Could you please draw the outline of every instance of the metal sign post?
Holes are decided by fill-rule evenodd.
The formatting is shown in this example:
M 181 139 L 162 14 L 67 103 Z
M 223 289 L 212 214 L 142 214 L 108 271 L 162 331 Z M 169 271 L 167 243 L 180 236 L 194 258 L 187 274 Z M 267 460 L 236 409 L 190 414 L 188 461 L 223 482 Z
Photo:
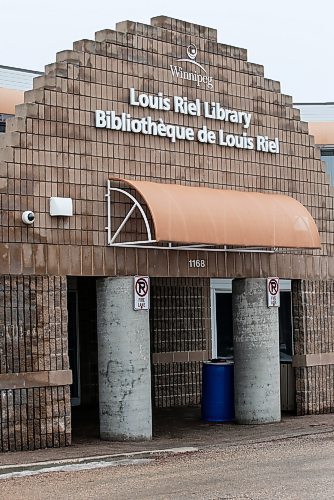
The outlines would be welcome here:
M 277 277 L 269 277 L 271 278 L 267 278 L 267 298 L 268 302 L 267 303 L 268 307 L 279 307 L 280 305 L 280 295 L 279 278 Z
M 134 310 L 149 310 L 149 276 L 134 276 Z

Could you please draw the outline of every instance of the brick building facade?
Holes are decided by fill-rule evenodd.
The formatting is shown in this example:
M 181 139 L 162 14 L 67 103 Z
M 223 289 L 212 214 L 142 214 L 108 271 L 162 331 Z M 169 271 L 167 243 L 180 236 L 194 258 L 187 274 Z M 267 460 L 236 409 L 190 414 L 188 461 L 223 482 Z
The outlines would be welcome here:
M 97 32 L 95 40 L 81 40 L 74 43 L 73 49 L 57 53 L 56 62 L 45 67 L 45 74 L 34 79 L 33 89 L 24 93 L 24 103 L 17 106 L 15 116 L 6 122 L 6 133 L 0 135 L 0 180 L 1 214 L 0 238 L 1 302 L 0 331 L 1 447 L 2 451 L 66 445 L 71 443 L 71 420 L 67 293 L 68 277 L 104 279 L 140 275 L 151 277 L 151 308 L 149 318 L 152 371 L 153 401 L 157 407 L 200 403 L 201 363 L 211 355 L 210 278 L 258 279 L 273 276 L 292 280 L 292 311 L 297 414 L 333 412 L 334 386 L 332 373 L 334 364 L 332 311 L 334 267 L 333 194 L 317 149 L 290 97 L 280 93 L 280 83 L 265 78 L 262 66 L 248 62 L 246 50 L 218 43 L 216 30 L 165 17 L 156 17 L 147 25 L 128 21 L 117 24 L 116 29 Z M 288 195 L 302 204 L 312 216 L 319 231 L 321 248 L 292 248 L 270 245 L 248 251 L 225 242 L 212 251 L 200 247 L 181 249 L 107 245 L 107 180 L 113 178 L 206 188 Z M 149 115 L 153 122 L 189 128 L 195 134 L 205 126 L 216 133 L 215 140 L 172 140 L 166 135 L 122 131 L 96 125 L 96 110 L 110 110 L 110 116 L 141 120 Z M 55 217 L 50 215 L 49 201 L 51 197 L 73 199 L 73 216 Z M 218 103 L 231 113 L 222 121 L 203 115 L 202 103 Z M 143 222 L 138 216 L 128 222 L 127 236 L 134 240 L 143 234 Z M 173 99 L 176 95 L 193 104 L 188 111 L 169 109 L 162 99 Z M 141 94 L 161 99 L 160 106 L 130 103 L 131 88 L 137 100 Z M 267 150 L 245 141 L 250 137 L 259 137 L 278 142 Z M 223 135 L 218 144 L 218 128 L 242 141 L 243 147 L 225 144 Z M 121 221 L 129 205 L 120 198 L 116 199 L 115 220 Z M 89 377 L 97 377 L 98 366 L 93 364 L 85 374 L 87 387 L 96 387 Z M 34 211 L 35 221 L 32 225 L 21 222 L 24 211 Z M 191 267 L 190 261 L 204 261 L 203 267 Z M 151 217 L 149 208 L 139 195 L 147 214 Z

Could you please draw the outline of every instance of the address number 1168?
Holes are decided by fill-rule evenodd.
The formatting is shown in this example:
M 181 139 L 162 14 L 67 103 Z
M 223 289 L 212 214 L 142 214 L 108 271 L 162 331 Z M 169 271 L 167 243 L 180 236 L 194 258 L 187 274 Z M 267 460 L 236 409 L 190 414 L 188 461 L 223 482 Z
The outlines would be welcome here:
M 206 261 L 203 259 L 191 259 L 187 262 L 189 262 L 189 267 L 192 268 L 205 268 L 206 266 Z

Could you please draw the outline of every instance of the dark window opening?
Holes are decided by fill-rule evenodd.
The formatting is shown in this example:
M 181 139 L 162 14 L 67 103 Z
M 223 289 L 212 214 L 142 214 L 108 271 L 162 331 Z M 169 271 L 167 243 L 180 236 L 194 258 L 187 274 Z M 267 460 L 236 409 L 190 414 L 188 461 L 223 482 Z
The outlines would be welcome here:
M 334 156 L 334 148 L 322 148 L 321 151 L 321 156 Z
M 285 291 L 280 293 L 279 321 L 279 337 L 280 353 L 281 361 L 290 361 L 293 354 L 292 329 L 292 319 L 291 296 L 291 292 Z
M 80 439 L 87 436 L 98 437 L 99 433 L 98 381 L 98 363 L 97 340 L 96 311 L 96 278 L 88 277 L 73 278 L 68 277 L 68 350 L 70 367 L 72 371 L 73 382 L 71 388 L 72 416 L 72 430 L 74 439 Z
M 216 315 L 217 337 L 217 357 L 233 357 L 233 325 L 232 302 L 232 293 L 216 293 Z M 291 293 L 288 291 L 281 291 L 280 294 L 279 321 L 279 335 L 280 355 L 281 361 L 290 361 L 293 353 L 291 309 Z
M 73 406 L 80 403 L 80 396 L 79 365 L 79 350 L 78 327 L 77 295 L 78 296 L 77 290 L 68 290 L 67 301 L 68 299 L 68 342 L 69 364 L 72 371 L 71 398 Z
M 6 130 L 6 121 L 7 119 L 12 117 L 14 115 L 3 114 L 5 113 L 0 113 L 0 133 L 4 133 Z
M 232 303 L 232 293 L 216 293 L 216 313 L 217 335 L 217 357 L 229 357 L 233 356 L 233 326 Z

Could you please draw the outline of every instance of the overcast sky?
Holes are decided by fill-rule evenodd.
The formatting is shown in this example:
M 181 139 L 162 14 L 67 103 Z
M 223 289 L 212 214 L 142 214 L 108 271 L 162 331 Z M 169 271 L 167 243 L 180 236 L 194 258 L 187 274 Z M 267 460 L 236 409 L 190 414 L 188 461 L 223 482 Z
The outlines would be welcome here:
M 232 0 L 194 0 L 156 0 L 152 1 L 134 0 L 0 0 L 0 19 L 1 31 L 0 64 L 43 71 L 44 65 L 55 61 L 55 52 L 72 48 L 73 41 L 85 38 L 93 39 L 95 31 L 107 28 L 114 28 L 116 22 L 127 19 L 149 24 L 150 18 L 159 15 L 165 15 L 216 28 L 218 32 L 218 41 L 248 49 L 248 61 L 264 65 L 266 77 L 281 81 L 283 93 L 292 95 L 295 102 L 334 102 L 334 66 L 333 62 L 334 40 L 334 4 L 333 0 Z

